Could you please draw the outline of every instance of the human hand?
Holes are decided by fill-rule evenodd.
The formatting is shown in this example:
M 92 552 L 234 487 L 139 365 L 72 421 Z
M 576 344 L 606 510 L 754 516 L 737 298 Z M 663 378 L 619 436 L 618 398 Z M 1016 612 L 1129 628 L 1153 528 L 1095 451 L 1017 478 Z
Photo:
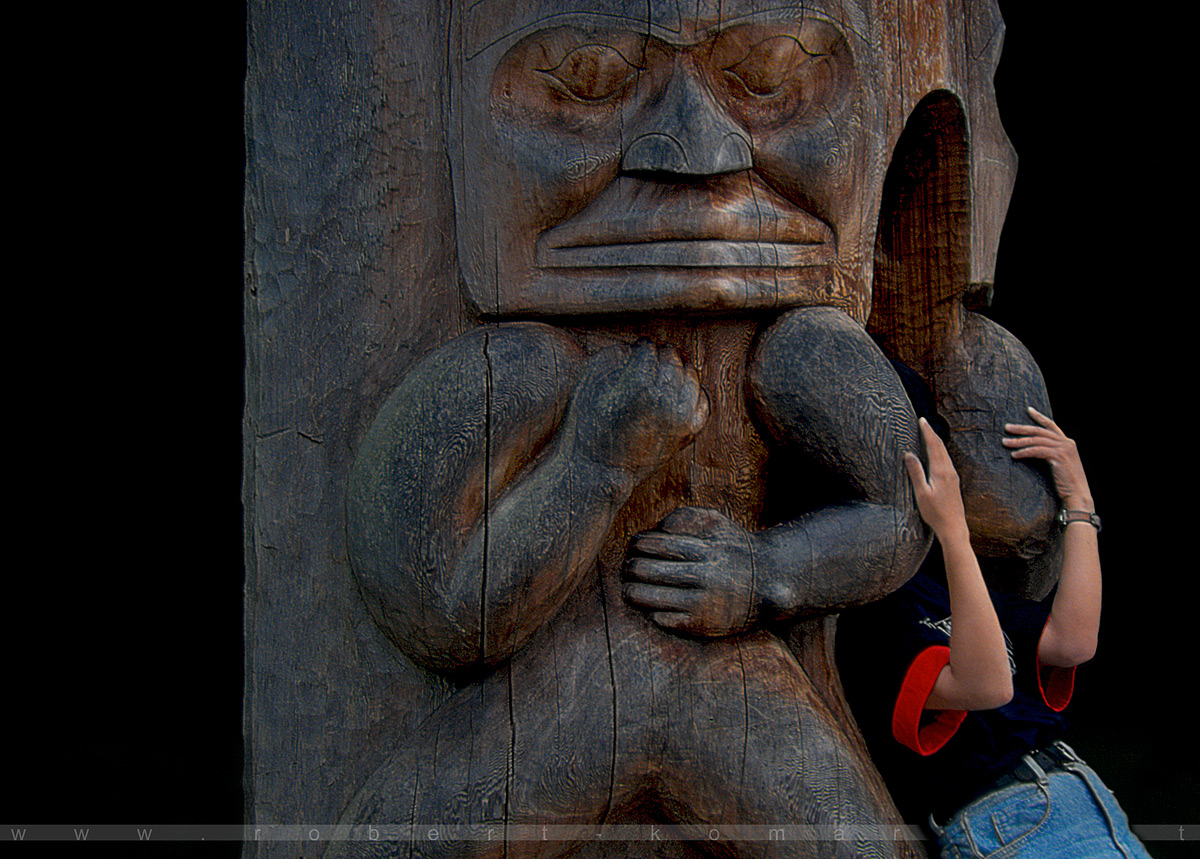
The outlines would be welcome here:
M 933 530 L 943 544 L 955 537 L 970 539 L 960 489 L 960 481 L 945 445 L 925 418 L 920 418 L 919 423 L 929 462 L 928 475 L 916 454 L 909 452 L 904 453 L 904 460 L 914 492 L 918 509 L 923 519 Z
M 653 471 L 688 441 L 702 428 L 708 417 L 708 400 L 693 369 L 685 367 L 674 349 L 643 340 L 631 347 L 617 346 L 600 351 L 591 357 L 573 396 L 568 415 L 576 450 L 586 458 L 609 467 L 620 468 L 640 480 Z
M 1042 459 L 1049 463 L 1056 491 L 1064 506 L 1068 509 L 1094 511 L 1094 505 L 1084 470 L 1075 442 L 1067 436 L 1053 420 L 1030 406 L 1027 410 L 1037 425 L 1005 424 L 1005 430 L 1011 437 L 1001 439 L 1004 446 L 1011 450 L 1011 456 L 1015 459 Z
M 633 538 L 625 571 L 625 598 L 631 605 L 650 613 L 652 621 L 663 628 L 712 637 L 734 634 L 752 626 L 758 617 L 752 568 L 755 538 L 753 534 L 717 511 L 703 508 L 681 507 L 669 514 L 655 530 L 642 533 Z

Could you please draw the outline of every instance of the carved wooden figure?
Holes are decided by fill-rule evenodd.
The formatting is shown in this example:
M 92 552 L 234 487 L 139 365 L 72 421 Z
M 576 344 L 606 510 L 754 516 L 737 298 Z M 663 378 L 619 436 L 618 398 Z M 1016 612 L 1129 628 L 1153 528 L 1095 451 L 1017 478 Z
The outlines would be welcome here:
M 385 837 L 333 840 L 326 856 L 596 854 L 860 856 L 920 855 L 917 844 L 832 833 L 897 819 L 847 712 L 830 655 L 837 611 L 886 595 L 912 575 L 929 545 L 900 458 L 918 446 L 913 410 L 885 352 L 925 375 L 951 425 L 972 527 L 987 573 L 1005 586 L 1040 595 L 1053 583 L 1052 496 L 1042 474 L 1003 455 L 1001 426 L 1047 404 L 1038 369 L 1018 341 L 968 308 L 985 300 L 1015 161 L 996 117 L 991 82 L 1003 29 L 992 2 L 512 2 L 485 0 L 474 4 L 358 6 L 318 14 L 256 3 L 251 16 L 249 250 L 248 571 L 250 785 L 256 823 L 331 818 Z M 683 823 L 697 841 L 597 841 L 597 825 Z M 764 839 L 766 827 L 798 827 L 826 837 Z

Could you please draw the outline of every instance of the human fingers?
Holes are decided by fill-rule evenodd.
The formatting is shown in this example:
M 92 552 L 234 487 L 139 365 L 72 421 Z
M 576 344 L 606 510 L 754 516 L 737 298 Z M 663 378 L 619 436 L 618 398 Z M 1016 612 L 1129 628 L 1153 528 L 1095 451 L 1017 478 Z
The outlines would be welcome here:
M 707 557 L 709 545 L 705 540 L 685 534 L 674 534 L 658 531 L 649 531 L 636 535 L 630 542 L 630 551 L 642 555 L 676 561 L 702 561 Z
M 1001 439 L 1001 443 L 1016 456 L 1018 451 L 1026 451 L 1039 450 L 1038 454 L 1025 453 L 1025 456 L 1039 455 L 1043 458 L 1059 458 L 1065 460 L 1078 460 L 1078 452 L 1076 443 L 1056 429 L 1038 428 L 1030 428 L 1031 432 Z M 1013 427 L 1012 432 L 1023 427 Z
M 929 490 L 928 482 L 925 473 L 924 468 L 919 458 L 913 452 L 905 452 L 904 457 L 904 464 L 908 473 L 909 478 L 915 492 L 921 492 Z
M 1068 438 L 1060 429 L 1038 426 L 1011 424 L 1005 424 L 1005 430 L 1009 437 L 1002 438 L 1002 443 L 1011 446 L 1015 440 L 1026 439 L 1059 444 L 1070 442 Z
M 1062 433 L 1061 428 L 1048 416 L 1042 413 L 1032 406 L 1027 406 L 1027 411 L 1037 423 L 1058 433 Z
M 1034 445 L 1061 445 L 1065 440 L 1053 435 L 1049 435 L 1037 434 L 1038 435 L 1020 436 L 1001 439 L 1001 443 L 1008 448 L 1022 448 Z
M 1036 425 L 1030 425 L 1006 423 L 1004 427 L 1005 432 L 1011 435 L 1027 436 L 1032 435 L 1039 435 L 1047 437 L 1057 437 L 1059 434 L 1048 428 Z
M 625 586 L 625 597 L 628 602 L 643 609 L 654 611 L 681 612 L 691 611 L 697 604 L 701 597 L 701 592 L 695 589 L 681 588 L 636 583 Z
M 928 476 L 931 485 L 938 479 L 957 474 L 945 445 L 929 423 L 924 417 L 919 421 L 926 447 L 926 451 L 929 463 Z
M 1028 447 L 1013 451 L 1011 455 L 1015 459 L 1035 458 L 1038 459 L 1053 460 L 1059 458 L 1062 452 L 1059 448 L 1040 446 L 1036 447 Z

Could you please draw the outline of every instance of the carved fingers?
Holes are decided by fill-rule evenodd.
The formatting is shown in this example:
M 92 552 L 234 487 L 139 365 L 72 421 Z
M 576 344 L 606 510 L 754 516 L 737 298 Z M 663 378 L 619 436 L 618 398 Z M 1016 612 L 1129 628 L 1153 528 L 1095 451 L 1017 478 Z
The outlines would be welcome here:
M 756 621 L 753 559 L 754 535 L 715 510 L 683 506 L 665 518 L 657 530 L 645 532 L 633 538 L 625 571 L 625 598 L 632 605 L 650 614 L 652 621 L 662 627 L 701 636 L 723 636 L 746 630 Z
M 702 428 L 708 417 L 708 401 L 694 369 L 684 366 L 674 349 L 643 340 L 631 347 L 610 347 L 592 356 L 572 400 L 571 410 L 576 448 L 581 455 L 606 466 L 623 469 L 639 479 L 653 471 L 687 442 Z

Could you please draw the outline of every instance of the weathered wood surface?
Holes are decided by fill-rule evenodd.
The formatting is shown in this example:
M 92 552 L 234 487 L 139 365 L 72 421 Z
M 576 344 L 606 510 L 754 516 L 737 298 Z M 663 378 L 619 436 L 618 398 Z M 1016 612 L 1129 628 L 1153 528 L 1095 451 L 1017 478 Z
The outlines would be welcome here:
M 260 2 L 251 6 L 247 231 L 247 766 L 251 823 L 496 826 L 673 822 L 721 826 L 891 822 L 895 815 L 846 712 L 827 651 L 837 609 L 881 596 L 910 576 L 927 546 L 899 460 L 915 443 L 913 412 L 879 345 L 926 375 L 951 423 L 972 524 L 992 576 L 1033 592 L 1047 587 L 1053 565 L 1030 566 L 1050 549 L 1047 485 L 1036 472 L 987 453 L 989 440 L 1025 401 L 1047 406 L 1036 365 L 1017 341 L 963 306 L 986 294 L 1014 163 L 990 94 L 1002 26 L 992 4 L 805 4 L 806 11 L 609 3 L 590 6 L 484 3 L 452 9 L 424 3 L 307 5 Z M 722 841 L 720 852 L 904 856 L 903 843 Z M 505 843 L 425 839 L 419 853 L 503 852 Z M 382 842 L 336 842 L 329 855 L 392 855 Z M 655 842 L 588 846 L 605 856 L 657 851 Z M 554 854 L 574 844 L 508 841 L 509 851 Z M 297 855 L 296 844 L 251 844 L 252 855 Z

